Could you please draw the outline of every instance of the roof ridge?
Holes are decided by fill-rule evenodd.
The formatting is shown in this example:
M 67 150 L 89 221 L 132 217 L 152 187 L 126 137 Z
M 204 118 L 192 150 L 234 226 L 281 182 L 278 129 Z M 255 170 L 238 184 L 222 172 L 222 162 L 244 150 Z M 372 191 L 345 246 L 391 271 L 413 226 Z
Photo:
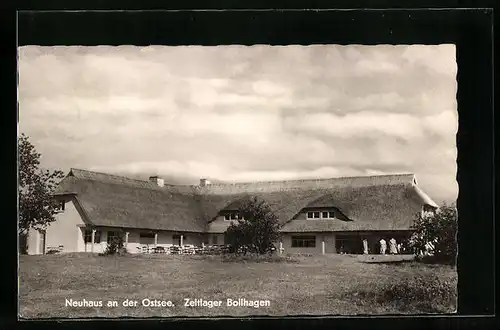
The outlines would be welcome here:
M 88 173 L 104 175 L 111 178 L 120 179 L 125 179 L 129 181 L 134 181 L 140 183 L 147 183 L 152 184 L 152 182 L 148 180 L 144 180 L 132 178 L 126 176 L 113 174 L 102 172 L 76 168 L 70 168 L 70 173 L 74 170 Z M 164 186 L 179 187 L 191 187 L 194 185 L 180 185 L 168 183 L 164 183 Z M 162 187 L 157 186 L 160 188 Z M 93 179 L 88 179 L 91 180 Z
M 407 173 L 401 173 L 377 175 L 344 176 L 325 178 L 319 178 L 280 180 L 253 181 L 241 182 L 216 182 L 206 186 L 207 188 L 212 187 L 217 187 L 241 185 L 273 184 L 282 183 L 280 184 L 293 183 L 318 182 L 323 182 L 331 180 L 360 179 L 364 179 L 388 177 L 396 177 L 411 176 L 415 177 L 414 173 L 409 172 Z M 130 182 L 142 183 L 142 184 L 146 183 L 151 184 L 150 180 L 144 180 L 132 178 L 126 176 L 113 174 L 108 173 L 77 168 L 70 168 L 70 174 L 74 171 L 79 171 L 81 172 L 106 176 L 112 179 L 126 180 Z M 183 184 L 178 184 L 164 183 L 164 187 L 181 187 L 194 189 L 203 188 L 194 184 L 187 185 Z
M 301 179 L 279 180 L 256 181 L 238 182 L 219 182 L 211 183 L 206 187 L 215 186 L 233 185 L 240 184 L 247 184 L 270 183 L 287 183 L 298 182 L 296 183 L 302 182 L 323 181 L 339 179 L 339 180 L 343 179 L 358 178 L 375 178 L 386 177 L 409 176 L 415 176 L 415 173 L 404 173 L 388 174 L 378 175 L 356 176 L 345 176 L 325 178 L 311 179 Z
M 150 181 L 138 179 L 131 178 L 126 176 L 119 175 L 107 173 L 105 172 L 93 171 L 85 169 L 75 168 L 70 168 L 70 172 L 74 171 L 73 170 L 90 173 L 96 174 L 100 174 L 105 175 L 110 177 L 126 179 L 128 180 L 142 182 L 150 182 Z

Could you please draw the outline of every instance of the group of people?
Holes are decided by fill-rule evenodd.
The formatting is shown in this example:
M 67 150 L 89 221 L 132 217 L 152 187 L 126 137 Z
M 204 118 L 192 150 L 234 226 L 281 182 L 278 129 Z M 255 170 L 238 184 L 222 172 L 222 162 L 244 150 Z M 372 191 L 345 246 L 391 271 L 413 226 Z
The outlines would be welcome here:
M 398 254 L 400 251 L 400 243 L 398 246 L 396 239 L 392 237 L 389 241 L 389 253 L 392 254 Z M 386 254 L 387 248 L 387 244 L 386 239 L 382 238 L 379 240 L 380 254 Z M 367 239 L 363 239 L 363 253 L 365 254 L 369 254 L 368 240 Z

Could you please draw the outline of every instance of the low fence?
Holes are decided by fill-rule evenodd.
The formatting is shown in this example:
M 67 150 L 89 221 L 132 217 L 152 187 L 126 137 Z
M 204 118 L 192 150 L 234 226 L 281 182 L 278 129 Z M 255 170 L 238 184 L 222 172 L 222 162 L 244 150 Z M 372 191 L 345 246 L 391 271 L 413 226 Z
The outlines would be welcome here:
M 201 255 L 217 255 L 230 253 L 231 249 L 230 245 L 206 245 L 202 246 L 188 245 L 178 246 L 180 245 L 171 245 L 167 246 L 147 247 L 145 246 L 137 247 L 137 253 L 154 254 L 183 254 L 192 255 L 196 254 Z M 272 249 L 272 253 L 276 252 L 276 249 Z M 240 253 L 245 252 L 240 249 Z
M 172 245 L 168 246 L 146 247 L 148 246 L 137 247 L 137 252 L 139 253 L 152 254 L 150 253 L 159 254 L 185 254 L 189 255 L 198 254 L 214 255 L 221 254 L 229 252 L 229 246 L 225 245 L 206 245 L 204 246 L 186 245 L 181 246 L 177 245 Z

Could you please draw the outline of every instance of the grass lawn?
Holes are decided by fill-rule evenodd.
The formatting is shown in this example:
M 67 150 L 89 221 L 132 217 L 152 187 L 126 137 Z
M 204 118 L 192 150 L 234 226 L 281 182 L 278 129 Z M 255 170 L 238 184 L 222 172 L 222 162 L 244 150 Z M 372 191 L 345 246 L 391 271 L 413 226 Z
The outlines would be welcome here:
M 152 317 L 281 315 L 330 315 L 424 313 L 450 313 L 455 311 L 457 274 L 455 268 L 448 266 L 427 265 L 415 262 L 396 264 L 362 263 L 356 257 L 345 255 L 335 255 L 296 257 L 287 262 L 226 262 L 218 256 L 140 255 L 106 257 L 83 253 L 60 255 L 20 256 L 19 313 L 21 318 Z M 226 298 L 236 299 L 241 298 L 253 301 L 257 299 L 270 301 L 270 307 L 226 307 Z M 222 307 L 184 307 L 184 298 L 222 301 Z M 77 307 L 65 306 L 66 299 L 94 301 L 102 301 L 103 307 Z M 140 302 L 146 298 L 173 302 L 174 307 L 144 307 Z M 127 299 L 139 301 L 137 307 L 123 307 L 122 302 Z M 118 301 L 118 307 L 106 307 L 107 300 Z

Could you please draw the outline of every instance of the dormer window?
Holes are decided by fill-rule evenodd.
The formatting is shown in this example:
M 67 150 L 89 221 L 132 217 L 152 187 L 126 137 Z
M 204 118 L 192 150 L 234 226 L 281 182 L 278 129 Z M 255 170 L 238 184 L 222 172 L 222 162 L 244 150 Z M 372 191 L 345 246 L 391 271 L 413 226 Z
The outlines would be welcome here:
M 336 212 L 327 210 L 328 211 L 311 211 L 307 212 L 307 219 L 334 219 L 335 217 L 335 213 Z
M 230 212 L 225 214 L 224 215 L 224 220 L 228 221 L 242 219 L 240 220 L 244 220 L 243 216 L 239 215 L 239 213 L 237 212 Z
M 320 212 L 318 211 L 309 211 L 311 212 L 307 212 L 307 218 L 310 219 L 319 219 L 320 217 Z

